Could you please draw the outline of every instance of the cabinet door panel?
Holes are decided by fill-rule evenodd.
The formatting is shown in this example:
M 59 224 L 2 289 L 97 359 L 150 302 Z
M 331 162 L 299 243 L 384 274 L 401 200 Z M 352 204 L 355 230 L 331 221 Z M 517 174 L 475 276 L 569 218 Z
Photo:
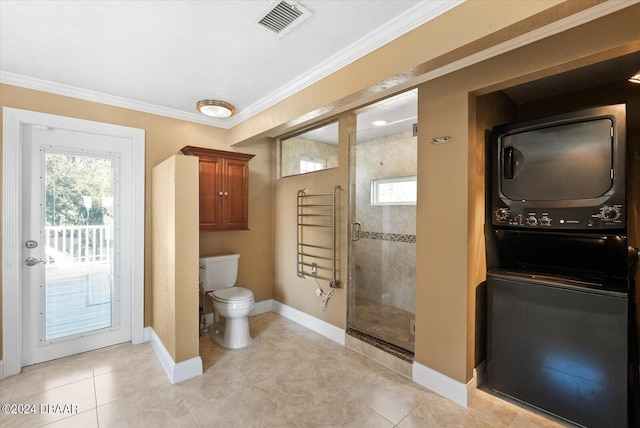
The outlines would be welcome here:
M 220 213 L 220 198 L 219 193 L 222 183 L 220 183 L 221 175 L 221 164 L 220 159 L 212 158 L 206 159 L 200 158 L 200 184 L 199 191 L 200 205 L 199 209 L 200 225 L 200 230 L 216 230 L 221 228 Z
M 225 182 L 223 186 L 225 194 L 222 200 L 223 219 L 224 219 L 223 229 L 248 229 L 248 196 L 247 192 L 248 186 L 248 163 L 245 161 L 225 159 L 225 174 L 223 174 Z
M 185 146 L 181 151 L 187 155 L 199 156 L 200 163 L 199 169 L 200 183 L 199 193 L 200 201 L 199 215 L 200 219 L 200 230 L 215 231 L 248 229 L 248 192 L 249 170 L 248 162 L 255 155 L 191 146 Z

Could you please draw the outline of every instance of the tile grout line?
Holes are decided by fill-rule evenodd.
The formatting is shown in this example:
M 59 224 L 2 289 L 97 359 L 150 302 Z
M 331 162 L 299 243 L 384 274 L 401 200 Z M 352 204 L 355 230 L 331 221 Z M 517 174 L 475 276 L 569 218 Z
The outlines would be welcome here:
M 399 421 L 398 424 L 395 424 L 394 427 L 395 428 L 399 427 L 401 423 L 409 417 L 417 408 L 417 405 L 416 408 L 415 408 Z
M 101 427 L 100 426 L 98 415 L 98 402 L 97 398 L 96 381 L 95 376 L 96 378 L 95 370 L 94 366 L 93 368 L 92 366 L 92 371 L 93 377 L 92 375 L 94 391 L 95 408 L 94 406 L 96 424 L 97 428 Z
M 186 401 L 182 393 L 179 388 L 177 388 L 175 384 L 171 387 L 175 388 L 178 393 L 179 394 L 183 404 L 184 404 L 192 418 L 192 419 L 196 425 L 196 426 L 200 428 L 201 426 L 198 422 L 193 413 L 191 408 Z
M 375 409 L 359 400 L 357 401 L 368 409 L 372 411 L 379 416 L 391 424 L 392 427 L 396 427 L 398 425 L 396 424 L 388 418 Z M 409 415 L 405 415 L 401 421 L 407 416 Z
M 9 393 L 7 397 L 7 401 L 8 403 L 12 402 L 14 390 L 17 383 L 17 378 L 15 381 L 14 379 L 10 388 Z

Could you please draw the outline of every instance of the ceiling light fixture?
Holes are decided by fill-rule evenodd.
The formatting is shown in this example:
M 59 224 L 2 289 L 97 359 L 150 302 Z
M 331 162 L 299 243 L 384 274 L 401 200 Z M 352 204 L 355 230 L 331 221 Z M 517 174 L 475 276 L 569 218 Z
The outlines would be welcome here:
M 635 75 L 629 78 L 628 81 L 633 83 L 640 84 L 640 71 L 638 71 Z
M 386 120 L 376 120 L 372 122 L 371 123 L 375 126 L 384 126 L 388 124 L 388 121 Z
M 204 99 L 197 102 L 197 110 L 203 114 L 210 117 L 219 118 L 225 118 L 233 116 L 235 113 L 235 107 L 229 103 L 225 102 L 226 101 Z

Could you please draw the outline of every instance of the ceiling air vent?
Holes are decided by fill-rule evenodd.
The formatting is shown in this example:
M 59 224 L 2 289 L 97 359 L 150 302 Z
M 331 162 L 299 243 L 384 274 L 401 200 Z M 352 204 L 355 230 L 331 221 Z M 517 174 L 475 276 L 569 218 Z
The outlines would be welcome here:
M 264 11 L 257 17 L 257 23 L 275 33 L 280 39 L 311 16 L 311 12 L 299 3 L 291 0 L 285 1 L 275 1 Z

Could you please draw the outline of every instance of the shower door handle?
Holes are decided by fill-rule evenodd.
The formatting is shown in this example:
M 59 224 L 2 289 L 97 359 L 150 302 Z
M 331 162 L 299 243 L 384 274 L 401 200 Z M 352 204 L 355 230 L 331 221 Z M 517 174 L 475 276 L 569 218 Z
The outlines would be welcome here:
M 352 241 L 358 241 L 360 240 L 361 228 L 361 223 L 357 221 L 354 221 L 351 226 L 351 232 L 352 238 L 351 236 Z

